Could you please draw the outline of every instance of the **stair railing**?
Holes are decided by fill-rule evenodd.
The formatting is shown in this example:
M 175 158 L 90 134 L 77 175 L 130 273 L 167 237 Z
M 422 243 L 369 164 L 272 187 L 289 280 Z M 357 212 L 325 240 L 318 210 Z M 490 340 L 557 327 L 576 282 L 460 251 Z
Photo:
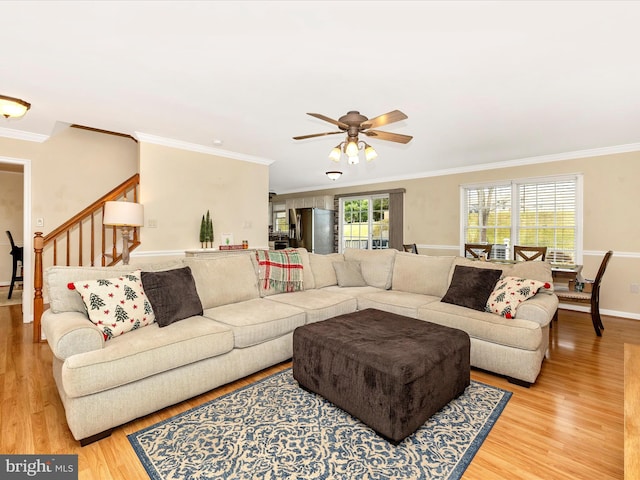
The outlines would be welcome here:
M 96 247 L 101 249 L 101 266 L 113 266 L 121 260 L 121 253 L 117 253 L 118 231 L 115 226 L 106 226 L 102 223 L 105 202 L 125 199 L 138 203 L 139 174 L 135 174 L 124 182 L 46 235 L 41 232 L 36 232 L 34 239 L 34 251 L 35 255 L 34 268 L 34 313 L 33 342 L 41 342 L 41 317 L 44 310 L 43 288 L 44 254 L 50 255 L 46 259 L 47 266 L 60 265 L 59 256 L 64 256 L 64 265 L 84 266 L 84 257 L 88 254 L 90 266 L 95 266 L 96 257 L 95 253 Z M 134 249 L 140 244 L 138 228 L 134 228 L 130 250 Z M 89 241 L 85 242 L 84 237 L 88 233 Z

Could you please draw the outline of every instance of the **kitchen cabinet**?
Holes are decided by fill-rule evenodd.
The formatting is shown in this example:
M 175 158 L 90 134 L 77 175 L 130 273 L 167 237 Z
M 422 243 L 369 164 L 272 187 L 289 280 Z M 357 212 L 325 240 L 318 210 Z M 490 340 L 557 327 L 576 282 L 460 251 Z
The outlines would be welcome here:
M 317 208 L 330 210 L 334 210 L 334 199 L 332 195 L 324 195 L 322 196 L 314 196 L 290 198 L 286 200 L 286 205 L 287 211 L 291 209 L 308 208 Z

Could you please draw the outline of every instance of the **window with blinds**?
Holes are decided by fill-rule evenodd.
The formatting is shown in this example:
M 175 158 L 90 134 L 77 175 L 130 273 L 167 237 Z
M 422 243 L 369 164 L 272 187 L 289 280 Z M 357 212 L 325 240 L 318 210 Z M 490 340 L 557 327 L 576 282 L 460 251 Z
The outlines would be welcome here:
M 531 246 L 547 246 L 546 259 L 553 263 L 571 264 L 577 262 L 578 248 L 577 244 L 578 234 L 577 181 L 574 177 L 555 181 L 525 182 L 516 184 L 518 197 L 517 244 Z
M 461 190 L 461 252 L 464 252 L 464 243 L 492 244 L 491 258 L 512 259 L 512 245 L 535 246 L 547 246 L 547 260 L 553 263 L 568 264 L 577 263 L 581 256 L 580 214 L 582 194 L 582 178 L 578 175 L 570 176 L 515 180 L 507 184 L 503 183 L 463 186 Z

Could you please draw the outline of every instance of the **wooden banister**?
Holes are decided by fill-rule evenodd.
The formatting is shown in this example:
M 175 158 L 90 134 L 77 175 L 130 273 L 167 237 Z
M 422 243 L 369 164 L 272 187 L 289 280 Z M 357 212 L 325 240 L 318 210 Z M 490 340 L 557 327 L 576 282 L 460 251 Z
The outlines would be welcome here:
M 98 242 L 101 253 L 101 266 L 113 266 L 121 260 L 121 256 L 116 252 L 117 232 L 116 227 L 109 227 L 112 233 L 108 242 L 106 227 L 102 223 L 105 202 L 126 199 L 131 195 L 131 201 L 138 203 L 139 174 L 135 174 L 124 182 L 97 200 L 46 235 L 41 232 L 36 232 L 34 239 L 34 313 L 33 342 L 41 342 L 41 316 L 44 311 L 43 286 L 43 273 L 44 269 L 43 252 L 50 246 L 52 250 L 52 260 L 50 265 L 58 265 L 58 242 L 65 242 L 65 265 L 69 266 L 73 263 L 83 267 L 84 238 L 83 231 L 87 224 L 90 231 L 89 240 L 89 261 L 91 266 L 95 265 L 95 249 Z M 138 228 L 134 228 L 130 250 L 135 249 L 140 243 L 138 232 Z M 74 238 L 77 238 L 76 262 L 72 262 L 72 250 L 71 245 Z M 96 239 L 95 218 L 99 214 L 100 228 L 100 238 Z M 106 253 L 109 248 L 112 253 Z

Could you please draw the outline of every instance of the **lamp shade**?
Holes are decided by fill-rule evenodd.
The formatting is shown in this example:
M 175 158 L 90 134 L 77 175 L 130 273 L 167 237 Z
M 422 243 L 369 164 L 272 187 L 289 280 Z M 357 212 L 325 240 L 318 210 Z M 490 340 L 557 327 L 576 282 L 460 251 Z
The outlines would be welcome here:
M 350 140 L 347 144 L 345 151 L 348 157 L 353 157 L 358 155 L 359 148 L 358 147 L 357 141 Z
M 330 153 L 329 156 L 330 159 L 336 162 L 340 162 L 342 152 L 339 144 L 338 146 L 334 147 Z
M 130 226 L 135 227 L 144 225 L 144 206 L 138 203 L 122 201 L 110 201 L 105 202 L 104 209 L 103 224 L 115 226 Z
M 376 151 L 369 145 L 365 143 L 365 157 L 367 161 L 371 161 L 375 159 L 378 155 Z

